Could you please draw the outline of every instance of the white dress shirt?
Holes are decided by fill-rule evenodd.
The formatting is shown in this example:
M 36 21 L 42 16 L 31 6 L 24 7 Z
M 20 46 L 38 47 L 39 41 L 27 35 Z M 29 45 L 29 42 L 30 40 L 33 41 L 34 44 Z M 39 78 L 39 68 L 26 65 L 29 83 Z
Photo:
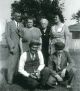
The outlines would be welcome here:
M 21 56 L 20 58 L 18 71 L 20 73 L 26 77 L 29 77 L 30 74 L 24 69 L 25 64 L 27 60 L 27 52 L 24 52 Z M 44 63 L 44 59 L 41 51 L 40 50 L 36 51 L 38 52 L 38 55 L 40 64 L 37 70 L 40 71 L 44 68 L 45 64 Z
M 16 22 L 14 19 L 14 21 L 16 25 L 16 27 L 19 27 L 19 22 Z

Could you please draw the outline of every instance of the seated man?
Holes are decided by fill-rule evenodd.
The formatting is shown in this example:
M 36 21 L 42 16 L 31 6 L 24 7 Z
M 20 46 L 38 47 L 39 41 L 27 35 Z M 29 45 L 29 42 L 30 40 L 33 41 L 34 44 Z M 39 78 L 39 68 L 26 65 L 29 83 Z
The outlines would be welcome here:
M 45 65 L 44 66 L 44 61 L 43 56 L 40 50 L 38 50 L 40 43 L 36 40 L 32 40 L 34 41 L 31 41 L 29 45 L 30 49 L 29 51 L 23 53 L 20 58 L 19 66 L 18 70 L 20 79 L 22 84 L 28 88 L 31 89 L 35 89 L 39 84 L 40 74 Z
M 44 80 L 45 78 L 45 75 L 49 76 L 45 79 L 47 79 L 49 80 L 46 80 L 48 85 L 53 86 L 55 83 L 55 85 L 58 84 L 64 85 L 64 83 L 67 87 L 67 88 L 71 87 L 71 82 L 74 75 L 74 72 L 77 70 L 73 67 L 75 66 L 72 59 L 71 58 L 68 52 L 67 52 L 63 50 L 65 46 L 66 45 L 61 42 L 57 42 L 56 44 L 55 42 L 55 49 L 56 49 L 55 53 L 54 53 L 50 56 L 49 61 L 48 68 L 45 68 L 44 72 L 42 73 L 44 73 L 43 78 Z

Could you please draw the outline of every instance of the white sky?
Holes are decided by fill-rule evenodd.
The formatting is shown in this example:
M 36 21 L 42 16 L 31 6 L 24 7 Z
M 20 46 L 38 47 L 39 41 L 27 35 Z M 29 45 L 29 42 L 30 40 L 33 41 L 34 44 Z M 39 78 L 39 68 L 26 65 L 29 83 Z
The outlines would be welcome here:
M 79 9 L 80 11 L 80 0 L 65 0 L 64 3 L 65 1 L 65 6 L 64 15 L 66 18 L 67 19 L 66 23 L 67 25 L 71 25 L 75 23 L 74 21 L 71 21 L 71 17 L 73 13 L 76 13 Z
M 5 31 L 5 27 L 6 21 L 9 21 L 10 19 L 11 7 L 11 3 L 15 2 L 13 1 L 15 0 L 0 0 L 0 42 L 2 40 L 2 36 L 1 36 L 4 31 Z M 18 1 L 19 0 L 17 0 L 17 1 Z
M 8 20 L 10 20 L 10 15 L 11 7 L 11 3 L 15 0 L 0 0 L 0 41 L 1 39 L 1 35 L 4 31 L 5 27 L 5 22 Z M 80 11 L 80 0 L 63 0 L 65 4 L 64 7 L 65 5 L 64 9 L 65 8 L 63 12 L 64 15 L 67 20 L 66 19 L 66 24 L 69 25 L 71 25 L 75 23 L 75 22 L 70 20 L 73 13 L 76 13 L 79 9 Z M 16 0 L 18 1 L 20 0 Z

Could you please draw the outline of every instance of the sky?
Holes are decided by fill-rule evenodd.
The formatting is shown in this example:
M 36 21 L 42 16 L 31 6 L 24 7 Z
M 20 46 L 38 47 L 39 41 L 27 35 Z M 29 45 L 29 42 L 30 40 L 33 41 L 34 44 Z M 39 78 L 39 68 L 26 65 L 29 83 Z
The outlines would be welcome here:
M 5 30 L 5 25 L 6 21 L 9 21 L 10 19 L 11 7 L 11 3 L 15 2 L 13 1 L 15 0 L 0 0 L 0 39 L 1 41 L 1 36 L 2 34 Z M 76 11 L 80 10 L 80 0 L 61 0 L 64 1 L 64 7 L 63 14 L 66 19 L 67 19 L 65 23 L 67 24 L 65 25 L 69 25 L 67 26 L 74 24 L 75 22 L 76 21 L 72 21 L 71 18 L 72 14 L 78 12 Z M 20 0 L 16 0 L 18 1 Z
M 64 11 L 63 12 L 66 19 L 67 19 L 66 22 L 67 25 L 71 25 L 75 23 L 75 21 L 71 20 L 71 18 L 72 14 L 78 12 L 76 11 L 80 10 L 80 0 L 64 0 L 64 4 L 65 2 L 64 7 Z

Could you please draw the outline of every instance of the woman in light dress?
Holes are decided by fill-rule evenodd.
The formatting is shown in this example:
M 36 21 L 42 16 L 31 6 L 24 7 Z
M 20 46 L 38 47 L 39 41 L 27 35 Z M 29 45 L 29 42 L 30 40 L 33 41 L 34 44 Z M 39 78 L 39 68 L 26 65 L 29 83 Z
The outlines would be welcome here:
M 49 53 L 51 54 L 55 52 L 54 44 L 58 41 L 60 41 L 64 43 L 65 43 L 65 49 L 63 50 L 69 51 L 68 44 L 69 46 L 69 39 L 70 33 L 68 28 L 64 23 L 64 19 L 62 15 L 63 14 L 57 14 L 55 17 L 56 24 L 52 26 L 51 27 L 50 37 L 49 46 Z

